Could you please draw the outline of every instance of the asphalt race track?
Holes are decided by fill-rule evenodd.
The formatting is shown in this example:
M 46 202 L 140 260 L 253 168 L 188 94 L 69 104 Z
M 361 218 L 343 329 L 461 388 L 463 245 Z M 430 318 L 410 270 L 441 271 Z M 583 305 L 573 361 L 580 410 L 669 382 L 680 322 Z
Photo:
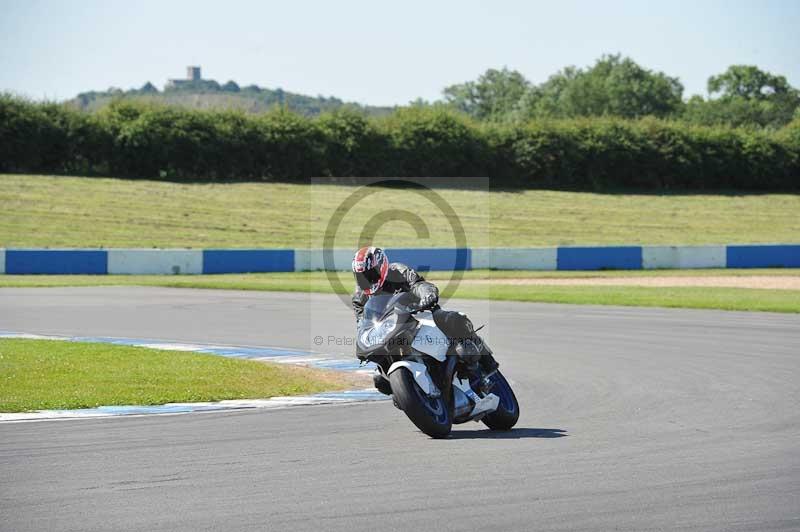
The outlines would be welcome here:
M 487 336 L 520 400 L 522 413 L 517 430 L 493 435 L 478 423 L 457 426 L 449 440 L 430 440 L 389 403 L 303 407 L 280 410 L 0 424 L 0 531 L 50 530 L 220 530 L 345 530 L 632 530 L 800 530 L 800 315 L 474 302 L 455 303 L 478 323 L 488 322 Z M 334 296 L 146 288 L 0 289 L 0 330 L 55 334 L 117 336 L 185 341 L 309 348 L 314 336 L 347 335 L 354 325 L 347 309 Z M 351 352 L 347 345 L 329 349 Z

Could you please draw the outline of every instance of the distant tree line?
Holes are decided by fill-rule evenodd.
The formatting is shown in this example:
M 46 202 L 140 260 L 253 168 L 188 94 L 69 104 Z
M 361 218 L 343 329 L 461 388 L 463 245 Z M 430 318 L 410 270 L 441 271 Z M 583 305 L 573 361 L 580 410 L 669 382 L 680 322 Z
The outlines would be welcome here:
M 720 74 L 709 77 L 707 85 L 708 98 L 696 95 L 684 102 L 682 85 L 677 78 L 643 68 L 632 60 L 618 55 L 606 55 L 589 68 L 568 67 L 555 74 L 542 84 L 533 84 L 517 71 L 490 69 L 476 80 L 447 87 L 443 92 L 447 104 L 480 120 L 515 122 L 552 118 L 569 118 L 607 116 L 629 118 L 649 116 L 674 119 L 701 125 L 727 125 L 735 127 L 780 128 L 800 116 L 800 92 L 789 84 L 785 77 L 760 70 L 756 66 L 735 65 Z
M 166 87 L 162 92 L 149 81 L 140 88 L 124 91 L 118 88 L 111 88 L 105 91 L 92 91 L 81 93 L 66 104 L 85 111 L 97 111 L 116 101 L 122 100 L 149 103 L 159 103 L 197 109 L 239 110 L 251 113 L 264 113 L 275 107 L 284 107 L 294 112 L 307 116 L 317 116 L 325 112 L 346 108 L 376 116 L 386 115 L 394 110 L 390 107 L 364 106 L 350 102 L 345 102 L 338 98 L 319 95 L 315 97 L 285 91 L 281 88 L 273 89 L 263 88 L 253 84 L 241 87 L 232 79 L 222 85 L 214 80 L 182 80 L 180 84 Z
M 137 179 L 230 180 L 234 179 L 304 181 L 314 176 L 441 176 L 446 177 L 489 176 L 494 187 L 588 189 L 632 188 L 662 190 L 679 189 L 748 189 L 757 190 L 800 189 L 800 117 L 780 128 L 752 129 L 684 122 L 634 113 L 624 118 L 608 114 L 600 117 L 544 118 L 532 120 L 492 120 L 492 105 L 481 107 L 488 98 L 479 96 L 462 113 L 445 104 L 404 107 L 385 117 L 367 117 L 361 110 L 341 109 L 312 119 L 280 107 L 264 114 L 249 114 L 239 111 L 206 111 L 120 100 L 95 113 L 84 113 L 64 105 L 32 102 L 5 94 L 0 97 L 0 172 L 13 172 L 116 176 Z M 675 96 L 674 81 L 661 77 L 654 84 L 663 100 L 636 104 L 642 109 L 661 111 Z M 555 96 L 530 96 L 530 86 L 521 94 L 529 100 L 526 109 L 544 109 Z M 619 95 L 599 98 L 592 109 L 618 105 L 619 101 L 636 101 L 638 97 Z M 722 79 L 719 90 L 743 90 L 747 88 Z M 498 101 L 511 100 L 513 92 L 505 89 L 494 92 Z M 487 94 L 477 87 L 474 94 Z
M 445 87 L 442 101 L 427 102 L 419 98 L 409 103 L 407 107 L 446 106 L 480 121 L 512 123 L 524 123 L 533 120 L 590 117 L 639 118 L 649 116 L 707 126 L 724 125 L 735 127 L 778 129 L 800 115 L 800 92 L 789 84 L 785 77 L 760 70 L 756 66 L 732 65 L 725 72 L 709 77 L 707 85 L 707 97 L 696 95 L 684 99 L 684 88 L 678 78 L 644 68 L 629 58 L 618 55 L 604 55 L 588 68 L 566 67 L 538 85 L 530 82 L 519 72 L 505 68 L 488 70 L 475 80 Z M 387 116 L 398 108 L 361 105 L 334 97 L 310 96 L 252 85 L 242 86 L 231 80 L 223 84 L 213 80 L 183 81 L 160 91 L 149 81 L 140 88 L 125 91 L 116 88 L 82 93 L 67 103 L 82 110 L 96 111 L 120 100 L 172 105 L 195 109 L 236 110 L 257 114 L 279 107 L 310 117 L 347 108 L 371 116 Z

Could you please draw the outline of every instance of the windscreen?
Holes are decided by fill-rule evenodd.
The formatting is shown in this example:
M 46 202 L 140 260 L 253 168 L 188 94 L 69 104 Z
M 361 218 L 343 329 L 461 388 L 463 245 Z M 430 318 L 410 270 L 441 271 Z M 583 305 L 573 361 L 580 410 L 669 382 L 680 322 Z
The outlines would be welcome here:
M 370 297 L 364 308 L 364 323 L 369 323 L 379 319 L 383 314 L 387 307 L 394 297 L 393 295 L 385 294 L 378 294 Z

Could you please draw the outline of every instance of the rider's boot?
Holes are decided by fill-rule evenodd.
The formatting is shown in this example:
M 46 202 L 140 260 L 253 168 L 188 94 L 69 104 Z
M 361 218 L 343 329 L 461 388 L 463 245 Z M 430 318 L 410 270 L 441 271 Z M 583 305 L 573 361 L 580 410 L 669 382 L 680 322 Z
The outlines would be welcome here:
M 455 346 L 456 353 L 461 359 L 465 363 L 467 375 L 461 376 L 470 380 L 481 377 L 480 367 L 481 349 L 478 343 L 471 338 L 463 338 L 457 340 Z
M 483 370 L 484 374 L 488 375 L 499 368 L 499 364 L 497 363 L 492 355 L 493 354 L 491 350 L 480 338 L 475 335 L 476 340 L 475 340 L 480 349 L 480 364 Z

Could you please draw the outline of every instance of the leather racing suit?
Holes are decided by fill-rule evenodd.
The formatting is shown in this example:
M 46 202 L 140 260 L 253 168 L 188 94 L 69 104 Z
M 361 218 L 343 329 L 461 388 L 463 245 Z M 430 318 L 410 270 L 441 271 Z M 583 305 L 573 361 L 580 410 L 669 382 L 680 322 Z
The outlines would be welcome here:
M 413 269 L 403 263 L 391 263 L 388 269 L 387 276 L 379 292 L 391 295 L 397 292 L 410 292 L 418 299 L 422 301 L 429 300 L 435 324 L 455 343 L 456 351 L 459 355 L 475 358 L 476 364 L 482 348 L 466 340 L 476 340 L 471 321 L 463 313 L 441 310 L 437 304 L 439 296 L 438 288 Z M 358 322 L 362 317 L 364 308 L 370 296 L 366 294 L 357 286 L 352 298 L 352 306 Z

